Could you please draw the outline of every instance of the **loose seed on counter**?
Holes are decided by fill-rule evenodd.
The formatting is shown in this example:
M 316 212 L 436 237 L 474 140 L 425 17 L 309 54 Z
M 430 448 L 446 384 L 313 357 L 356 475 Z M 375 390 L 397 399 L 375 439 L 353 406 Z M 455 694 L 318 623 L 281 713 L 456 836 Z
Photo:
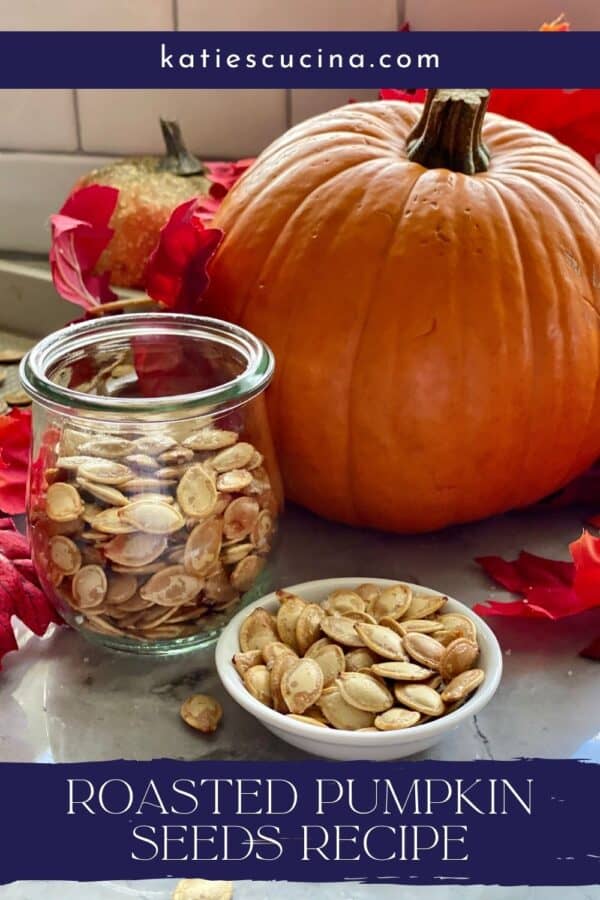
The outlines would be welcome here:
M 380 732 L 412 728 L 433 718 L 452 713 L 476 690 L 486 677 L 483 669 L 470 668 L 480 652 L 476 639 L 456 638 L 446 647 L 420 628 L 431 625 L 444 632 L 449 630 L 434 610 L 428 619 L 408 619 L 410 613 L 429 609 L 427 605 L 415 607 L 409 585 L 398 584 L 380 591 L 374 584 L 360 586 L 367 599 L 358 592 L 342 589 L 330 593 L 321 603 L 309 602 L 289 591 L 278 590 L 279 607 L 275 616 L 258 606 L 243 621 L 239 634 L 240 652 L 235 654 L 232 661 L 248 690 L 263 703 L 298 722 L 348 730 Z M 369 616 L 360 607 L 368 604 L 375 613 L 387 613 L 376 622 L 359 621 L 361 616 Z M 418 596 L 441 609 L 448 598 L 424 593 Z
M 210 881 L 203 879 L 183 879 L 176 887 L 172 900 L 232 900 L 233 896 L 233 883 L 228 881 Z
M 181 717 L 185 723 L 196 730 L 206 734 L 215 732 L 223 716 L 223 711 L 219 702 L 211 696 L 203 694 L 196 694 L 187 698 L 182 705 L 180 711 Z

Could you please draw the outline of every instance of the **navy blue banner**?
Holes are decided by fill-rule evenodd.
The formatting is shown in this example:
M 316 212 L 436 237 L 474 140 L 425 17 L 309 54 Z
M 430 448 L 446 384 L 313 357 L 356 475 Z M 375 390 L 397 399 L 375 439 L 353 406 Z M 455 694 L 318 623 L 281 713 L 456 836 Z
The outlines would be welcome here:
M 0 766 L 2 845 L 0 852 L 0 883 L 29 879 L 85 881 L 177 877 L 328 882 L 348 879 L 372 883 L 424 884 L 461 883 L 513 885 L 587 885 L 600 883 L 599 765 L 574 760 L 366 763 L 295 762 L 289 763 L 185 762 L 162 760 L 150 762 L 119 761 L 68 765 L 8 764 Z
M 0 32 L 0 88 L 271 88 L 450 87 L 545 87 L 568 88 L 600 87 L 599 32 L 411 32 L 91 32 Z

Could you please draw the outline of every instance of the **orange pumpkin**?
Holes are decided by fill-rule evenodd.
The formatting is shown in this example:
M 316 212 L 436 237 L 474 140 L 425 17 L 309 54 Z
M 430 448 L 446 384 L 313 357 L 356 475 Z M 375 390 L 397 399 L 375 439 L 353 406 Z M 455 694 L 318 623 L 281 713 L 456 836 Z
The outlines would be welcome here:
M 353 104 L 299 124 L 268 148 L 228 196 L 214 222 L 226 235 L 214 262 L 207 310 L 240 323 L 267 340 L 276 354 L 277 370 L 268 407 L 289 498 L 322 515 L 343 522 L 405 532 L 431 530 L 529 504 L 567 483 L 600 456 L 600 176 L 585 160 L 543 132 L 486 112 L 487 91 L 431 91 L 424 107 L 395 101 Z

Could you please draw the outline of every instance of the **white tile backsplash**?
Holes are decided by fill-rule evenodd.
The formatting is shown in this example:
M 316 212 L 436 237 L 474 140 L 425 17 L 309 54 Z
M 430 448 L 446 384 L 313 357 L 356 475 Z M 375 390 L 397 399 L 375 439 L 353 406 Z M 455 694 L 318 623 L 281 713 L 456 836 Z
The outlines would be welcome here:
M 148 91 L 128 90 L 118 91 L 84 90 L 78 93 L 83 150 L 91 152 L 127 154 L 141 152 L 162 153 L 164 149 L 158 120 L 160 115 L 178 120 L 189 148 L 204 158 L 243 157 L 259 152 L 286 128 L 286 93 L 282 90 L 161 90 Z
M 529 0 L 525 3 L 521 0 L 454 0 L 406 0 L 405 13 L 412 30 L 456 30 L 537 29 L 544 22 L 549 22 L 564 12 L 574 29 L 600 29 L 600 0 L 534 0 Z
M 398 10 L 397 0 L 308 0 L 229 0 L 178 0 L 178 27 L 182 30 L 388 30 L 397 28 Z
M 113 156 L 164 152 L 158 119 L 161 115 L 179 120 L 190 148 L 203 158 L 234 158 L 257 154 L 288 126 L 350 101 L 375 99 L 376 90 L 251 90 L 77 91 L 63 90 L 0 90 L 0 249 L 42 253 L 48 249 L 47 215 L 59 208 L 78 176 Z M 434 0 L 216 0 L 0 0 L 0 29 L 52 29 L 225 30 L 395 30 L 406 17 L 414 30 L 533 29 L 564 11 L 575 29 L 600 29 L 600 0 Z
M 346 104 L 352 99 L 359 102 L 377 99 L 377 90 L 359 90 L 355 89 L 339 90 L 300 90 L 291 90 L 291 124 L 295 124 L 316 115 Z
M 127 29 L 150 30 L 171 30 L 173 26 L 173 0 L 98 0 L 0 0 L 0 29 L 9 30 L 65 30 L 69 29 L 92 30 L 123 30 Z
M 2 215 L 0 219 L 0 247 L 4 250 L 17 250 L 38 253 L 46 252 L 49 244 L 48 217 L 59 209 L 79 177 L 91 169 L 106 163 L 108 158 L 87 156 L 16 153 L 0 153 L 0 198 L 2 206 Z
M 73 95 L 71 90 L 0 90 L 0 149 L 19 149 L 26 148 L 33 151 L 77 151 L 78 144 Z

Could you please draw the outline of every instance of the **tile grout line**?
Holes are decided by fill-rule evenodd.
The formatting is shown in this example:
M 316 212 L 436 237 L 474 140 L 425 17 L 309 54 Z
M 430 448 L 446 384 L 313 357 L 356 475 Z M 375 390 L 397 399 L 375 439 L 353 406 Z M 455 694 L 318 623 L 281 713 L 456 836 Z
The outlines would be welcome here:
M 286 130 L 291 128 L 293 123 L 292 122 L 293 111 L 292 108 L 292 89 L 286 89 L 285 106 Z
M 179 31 L 179 19 L 178 0 L 172 0 L 172 9 L 173 31 Z
M 82 136 L 81 121 L 77 88 L 73 89 L 72 94 L 74 113 L 77 144 L 77 152 L 83 152 L 82 141 Z
M 397 27 L 400 28 L 406 21 L 406 0 L 397 0 Z

